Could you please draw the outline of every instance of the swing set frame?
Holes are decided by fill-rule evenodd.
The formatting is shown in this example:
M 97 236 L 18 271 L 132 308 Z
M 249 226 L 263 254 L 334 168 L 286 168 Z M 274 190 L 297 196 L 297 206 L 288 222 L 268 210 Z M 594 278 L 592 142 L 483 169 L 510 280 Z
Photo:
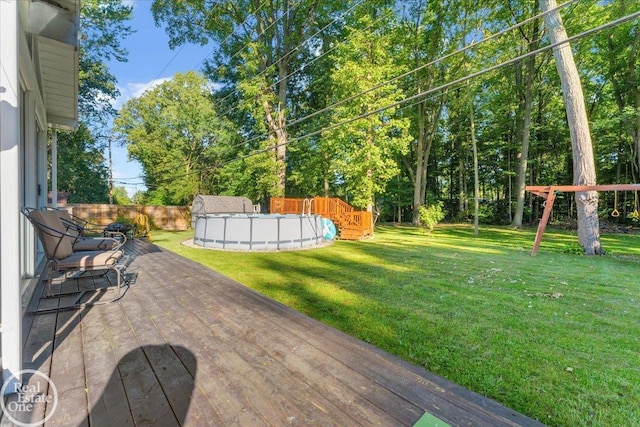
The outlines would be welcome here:
M 525 190 L 545 199 L 543 215 L 538 226 L 533 248 L 530 255 L 534 256 L 537 253 L 552 210 L 555 199 L 558 192 L 565 192 L 614 191 L 640 191 L 640 184 L 610 184 L 608 185 L 573 185 L 539 186 L 526 186 Z

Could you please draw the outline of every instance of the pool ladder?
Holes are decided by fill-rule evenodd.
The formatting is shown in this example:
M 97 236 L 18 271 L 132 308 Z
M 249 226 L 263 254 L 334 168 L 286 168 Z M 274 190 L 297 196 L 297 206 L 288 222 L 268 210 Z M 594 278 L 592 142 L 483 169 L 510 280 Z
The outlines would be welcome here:
M 302 209 L 302 215 L 306 215 L 308 216 L 312 215 L 312 205 L 314 200 L 312 199 L 306 198 L 303 200 Z

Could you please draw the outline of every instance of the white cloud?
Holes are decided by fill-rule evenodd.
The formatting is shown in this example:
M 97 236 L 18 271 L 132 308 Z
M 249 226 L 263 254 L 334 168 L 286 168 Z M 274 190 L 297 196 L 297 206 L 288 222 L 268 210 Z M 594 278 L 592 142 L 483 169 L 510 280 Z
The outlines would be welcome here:
M 118 110 L 129 100 L 141 96 L 145 91 L 153 88 L 157 86 L 166 81 L 171 80 L 171 78 L 160 78 L 149 82 L 144 82 L 140 83 L 132 82 L 125 83 L 123 86 L 119 85 L 118 88 L 120 92 L 120 96 L 113 102 L 113 107 Z

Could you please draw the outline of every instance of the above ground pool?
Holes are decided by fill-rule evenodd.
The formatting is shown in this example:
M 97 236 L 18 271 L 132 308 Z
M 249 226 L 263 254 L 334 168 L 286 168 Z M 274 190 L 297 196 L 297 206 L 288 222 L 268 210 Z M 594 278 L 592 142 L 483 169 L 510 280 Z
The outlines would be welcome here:
M 291 249 L 315 246 L 324 242 L 322 217 L 315 215 L 268 214 L 205 214 L 196 216 L 194 232 L 194 244 L 202 247 L 239 250 L 268 250 Z

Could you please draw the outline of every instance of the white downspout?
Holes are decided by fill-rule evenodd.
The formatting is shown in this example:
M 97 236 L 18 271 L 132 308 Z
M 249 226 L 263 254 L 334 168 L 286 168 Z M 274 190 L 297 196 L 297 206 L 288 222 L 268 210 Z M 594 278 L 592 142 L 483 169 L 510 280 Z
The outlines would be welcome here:
M 3 377 L 3 383 L 10 379 L 10 383 L 5 389 L 5 393 L 12 393 L 22 380 L 20 372 L 22 368 L 22 308 L 20 292 L 20 194 L 20 157 L 19 153 L 20 129 L 20 84 L 18 68 L 18 1 L 0 1 L 0 179 L 0 264 L 0 316 L 2 324 L 1 342 Z

